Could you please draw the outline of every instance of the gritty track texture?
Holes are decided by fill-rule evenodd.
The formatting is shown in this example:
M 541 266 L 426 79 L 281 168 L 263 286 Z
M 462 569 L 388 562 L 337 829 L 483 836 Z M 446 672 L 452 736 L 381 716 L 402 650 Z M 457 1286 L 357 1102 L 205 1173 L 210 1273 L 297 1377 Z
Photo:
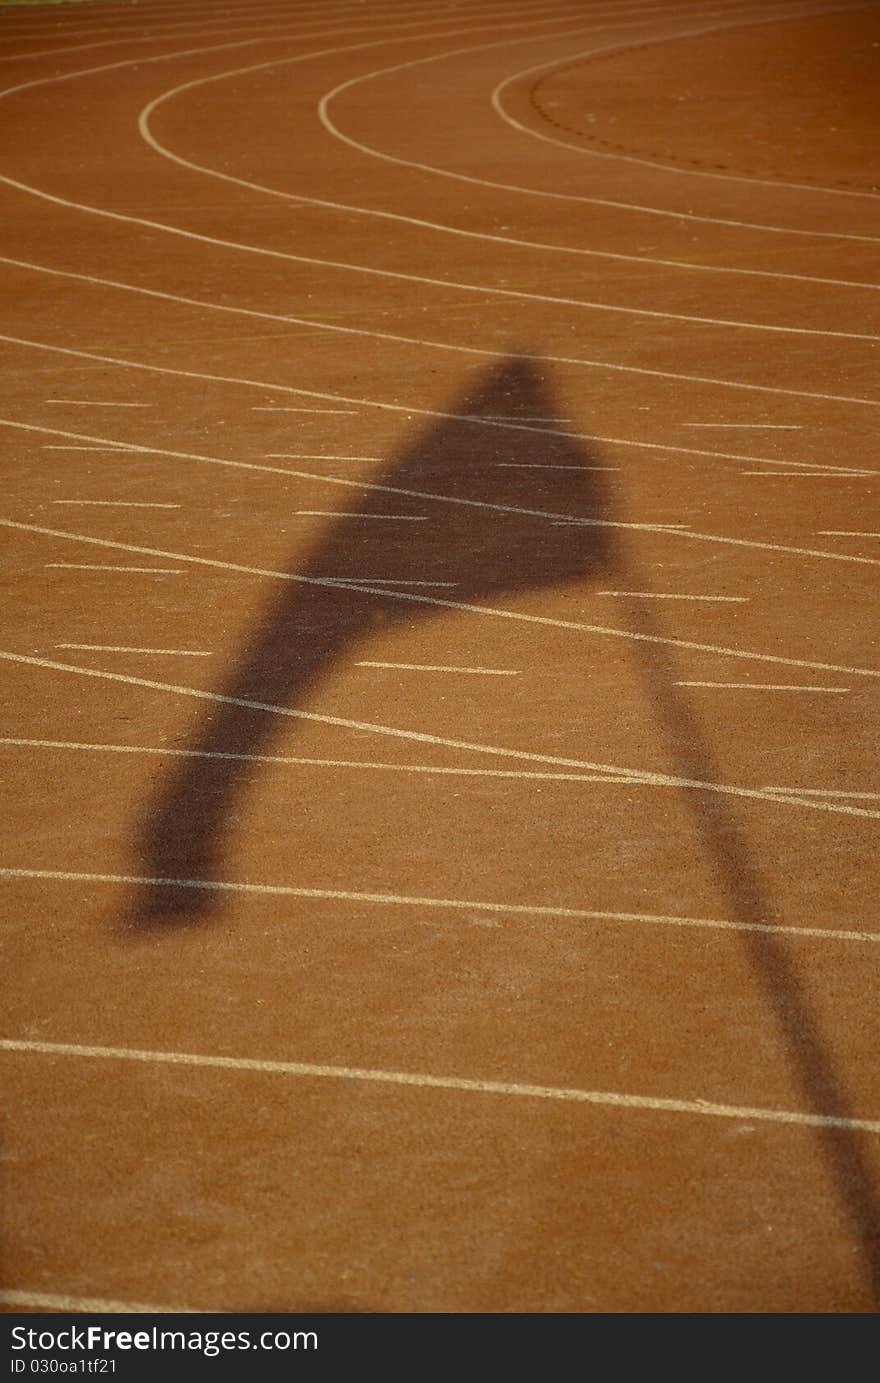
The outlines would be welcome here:
M 10 1108 L 4 1151 L 6 1305 L 59 1311 L 85 1301 L 205 1310 L 508 1312 L 871 1312 L 878 1302 L 877 837 L 877 360 L 880 226 L 870 113 L 880 50 L 878 11 L 868 6 L 466 0 L 443 11 L 419 4 L 107 2 L 0 13 L 3 538 L 4 832 L 0 870 L 8 991 L 0 1053 Z

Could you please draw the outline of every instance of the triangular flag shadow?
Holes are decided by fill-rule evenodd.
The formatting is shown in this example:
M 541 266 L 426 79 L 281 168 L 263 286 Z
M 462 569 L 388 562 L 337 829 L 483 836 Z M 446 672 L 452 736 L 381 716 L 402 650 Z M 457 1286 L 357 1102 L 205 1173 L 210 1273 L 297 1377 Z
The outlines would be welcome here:
M 379 489 L 344 489 L 327 486 L 328 506 L 345 514 L 329 522 L 317 548 L 296 574 L 309 579 L 452 583 L 436 586 L 390 586 L 388 594 L 367 594 L 340 586 L 279 582 L 263 617 L 240 652 L 220 695 L 238 700 L 285 706 L 299 706 L 320 678 L 368 634 L 435 614 L 435 607 L 395 598 L 394 591 L 414 591 L 452 601 L 472 602 L 594 578 L 612 565 L 612 529 L 555 522 L 533 511 L 604 520 L 610 516 L 610 503 L 601 464 L 580 441 L 564 433 L 557 402 L 532 363 L 515 357 L 494 368 L 448 415 L 422 432 L 370 485 L 442 495 L 454 502 L 439 502 Z M 227 824 L 255 768 L 240 759 L 182 758 L 150 812 L 141 840 L 145 874 L 152 879 L 218 879 Z M 189 746 L 199 754 L 264 755 L 279 727 L 277 715 L 217 702 Z M 141 922 L 184 921 L 217 906 L 220 895 L 205 889 L 160 887 L 148 887 L 137 900 L 135 917 Z M 486 426 L 484 419 L 532 424 L 536 430 Z M 395 522 L 375 515 L 405 515 Z

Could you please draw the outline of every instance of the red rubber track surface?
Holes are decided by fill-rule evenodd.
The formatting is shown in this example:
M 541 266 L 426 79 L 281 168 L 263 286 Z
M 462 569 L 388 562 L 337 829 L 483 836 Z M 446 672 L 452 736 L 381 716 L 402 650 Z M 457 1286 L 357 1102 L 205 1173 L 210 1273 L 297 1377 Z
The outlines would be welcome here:
M 878 701 L 880 172 L 876 166 L 880 15 L 871 5 L 640 0 L 462 0 L 458 3 L 116 0 L 0 12 L 0 328 L 3 578 L 3 900 L 4 1309 L 437 1312 L 872 1312 L 878 1301 Z

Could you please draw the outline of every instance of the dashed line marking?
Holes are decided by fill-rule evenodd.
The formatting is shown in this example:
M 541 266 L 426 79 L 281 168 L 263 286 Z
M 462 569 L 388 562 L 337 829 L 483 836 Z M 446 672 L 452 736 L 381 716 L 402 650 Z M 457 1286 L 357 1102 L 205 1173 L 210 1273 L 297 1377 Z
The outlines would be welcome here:
M 678 686 L 730 689 L 742 689 L 756 691 L 769 691 L 802 692 L 832 694 L 842 694 L 850 692 L 850 688 L 820 687 L 801 684 L 767 684 L 732 682 L 694 681 L 679 681 L 674 684 Z
M 419 665 L 406 663 L 364 660 L 356 663 L 356 666 L 389 669 L 398 669 L 433 672 L 468 673 L 473 674 L 510 676 L 519 675 L 518 670 L 504 670 L 446 665 Z
M 209 657 L 214 655 L 209 651 L 173 649 L 107 645 L 96 645 L 81 643 L 56 643 L 55 648 L 70 650 L 132 653 L 147 654 L 164 654 L 180 656 L 192 656 Z

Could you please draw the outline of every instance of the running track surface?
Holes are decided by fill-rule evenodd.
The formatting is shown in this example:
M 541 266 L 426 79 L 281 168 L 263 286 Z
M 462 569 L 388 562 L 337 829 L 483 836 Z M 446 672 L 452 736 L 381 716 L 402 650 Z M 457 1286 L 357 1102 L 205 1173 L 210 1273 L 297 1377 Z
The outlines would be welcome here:
M 148 1 L 7 9 L 0 15 L 3 535 L 3 861 L 5 1308 L 427 1312 L 868 1312 L 878 1293 L 877 830 L 878 314 L 877 11 L 870 6 L 721 0 L 469 1 Z

